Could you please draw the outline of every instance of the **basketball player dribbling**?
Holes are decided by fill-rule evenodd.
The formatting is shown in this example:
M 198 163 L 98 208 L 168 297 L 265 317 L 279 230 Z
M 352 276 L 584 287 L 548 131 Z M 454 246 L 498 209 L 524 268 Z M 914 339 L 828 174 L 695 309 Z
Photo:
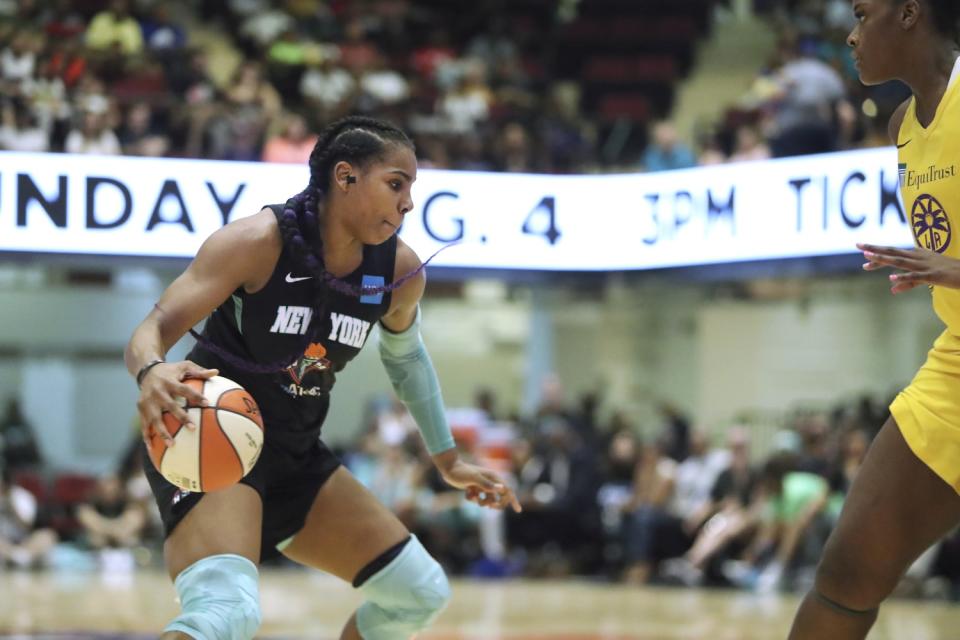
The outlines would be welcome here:
M 853 0 L 852 5 L 858 23 L 848 38 L 863 83 L 871 85 L 898 78 L 908 85 L 914 95 L 896 111 L 890 122 L 890 136 L 899 148 L 902 196 L 918 248 L 908 250 L 859 244 L 868 262 L 863 267 L 869 271 L 889 266 L 900 271 L 889 276 L 894 294 L 927 284 L 931 289 L 934 309 L 946 326 L 913 381 L 896 398 L 890 407 L 891 415 L 873 443 L 847 497 L 839 523 L 826 544 L 813 587 L 801 605 L 789 637 L 793 640 L 864 639 L 877 617 L 879 604 L 891 593 L 909 566 L 921 553 L 960 522 L 960 287 L 960 227 L 960 66 L 957 48 L 960 5 L 956 0 Z
M 427 627 L 449 601 L 450 591 L 444 572 L 403 525 L 344 469 L 319 438 L 335 376 L 362 348 L 375 322 L 380 322 L 380 357 L 399 397 L 406 403 L 444 480 L 484 507 L 520 509 L 515 496 L 494 473 L 460 460 L 446 421 L 437 377 L 420 337 L 419 302 L 425 286 L 422 263 L 395 233 L 412 205 L 410 191 L 418 168 L 412 144 L 403 132 L 379 120 L 349 117 L 323 130 L 309 159 L 310 181 L 305 190 L 287 201 L 226 225 L 208 238 L 187 270 L 166 290 L 154 309 L 134 332 L 126 351 L 126 364 L 141 388 L 138 406 L 145 439 L 160 437 L 170 442 L 160 414 L 166 410 L 186 425 L 189 417 L 174 399 L 179 395 L 202 405 L 202 397 L 182 382 L 187 378 L 208 378 L 219 373 L 243 385 L 257 401 L 265 424 L 265 443 L 258 463 L 238 484 L 208 494 L 181 492 L 147 463 L 146 470 L 166 528 L 165 560 L 181 602 L 181 614 L 164 630 L 163 639 L 238 640 L 253 638 L 261 622 L 257 566 L 262 557 L 280 552 L 296 562 L 333 574 L 355 585 L 367 599 L 345 625 L 340 638 L 372 640 L 404 639 Z M 166 351 L 196 323 L 210 316 L 187 362 L 163 362 Z

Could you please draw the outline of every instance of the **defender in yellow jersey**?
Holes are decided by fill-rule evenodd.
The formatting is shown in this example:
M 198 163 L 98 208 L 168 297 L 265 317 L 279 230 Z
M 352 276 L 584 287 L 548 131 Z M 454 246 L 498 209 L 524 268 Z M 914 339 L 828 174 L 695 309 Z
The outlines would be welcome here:
M 801 604 L 789 636 L 790 640 L 844 640 L 865 638 L 876 619 L 880 603 L 891 593 L 908 567 L 927 548 L 960 523 L 960 265 L 960 65 L 958 47 L 960 27 L 959 0 L 851 0 L 857 24 L 848 38 L 862 81 L 870 86 L 898 78 L 909 86 L 913 94 L 891 117 L 890 133 L 899 150 L 901 194 L 917 246 L 913 250 L 859 244 L 867 260 L 864 270 L 892 267 L 900 271 L 889 277 L 895 295 L 925 284 L 930 287 L 934 309 L 946 326 L 911 384 L 891 404 L 891 415 L 875 440 L 849 492 L 839 521 L 826 545 L 813 588 Z

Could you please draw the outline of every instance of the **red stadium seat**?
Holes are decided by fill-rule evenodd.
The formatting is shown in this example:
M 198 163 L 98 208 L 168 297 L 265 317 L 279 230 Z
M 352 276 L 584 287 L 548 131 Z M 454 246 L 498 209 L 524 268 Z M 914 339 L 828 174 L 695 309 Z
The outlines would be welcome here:
M 14 484 L 30 491 L 36 499 L 39 504 L 45 503 L 48 498 L 48 486 L 45 478 L 39 472 L 26 470 L 16 472 L 13 476 L 12 480 Z
M 608 94 L 601 99 L 598 108 L 598 113 L 603 120 L 627 119 L 636 122 L 646 122 L 651 116 L 652 109 L 649 101 L 644 94 Z

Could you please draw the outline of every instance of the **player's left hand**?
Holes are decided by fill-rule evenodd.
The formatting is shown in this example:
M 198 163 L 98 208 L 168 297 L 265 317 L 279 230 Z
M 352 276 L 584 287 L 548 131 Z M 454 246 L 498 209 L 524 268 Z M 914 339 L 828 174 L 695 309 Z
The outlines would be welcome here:
M 896 294 L 908 291 L 920 285 L 936 285 L 951 288 L 960 289 L 960 261 L 925 248 L 900 249 L 893 247 L 880 246 L 860 243 L 856 246 L 862 250 L 867 261 L 863 266 L 863 270 L 872 271 L 890 266 L 903 272 L 890 275 L 891 291 Z
M 444 481 L 455 488 L 465 491 L 467 499 L 482 506 L 501 510 L 509 506 L 517 513 L 523 511 L 514 493 L 496 473 L 485 468 L 461 461 L 453 448 L 453 456 L 446 452 L 433 456 L 439 471 Z

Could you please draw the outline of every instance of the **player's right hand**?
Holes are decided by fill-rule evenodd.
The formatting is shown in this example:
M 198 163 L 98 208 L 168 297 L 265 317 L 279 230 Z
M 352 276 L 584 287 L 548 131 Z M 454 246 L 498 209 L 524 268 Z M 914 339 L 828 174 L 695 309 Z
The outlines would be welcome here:
M 168 447 L 173 445 L 173 441 L 162 419 L 162 414 L 166 412 L 171 414 L 188 429 L 195 429 L 186 410 L 181 405 L 179 398 L 185 398 L 188 405 L 207 406 L 206 398 L 200 393 L 183 382 L 187 379 L 208 379 L 219 374 L 218 369 L 206 369 L 190 361 L 157 364 L 148 371 L 141 382 L 140 394 L 137 404 L 141 425 L 141 430 L 144 441 L 148 443 L 151 436 L 159 436 Z

